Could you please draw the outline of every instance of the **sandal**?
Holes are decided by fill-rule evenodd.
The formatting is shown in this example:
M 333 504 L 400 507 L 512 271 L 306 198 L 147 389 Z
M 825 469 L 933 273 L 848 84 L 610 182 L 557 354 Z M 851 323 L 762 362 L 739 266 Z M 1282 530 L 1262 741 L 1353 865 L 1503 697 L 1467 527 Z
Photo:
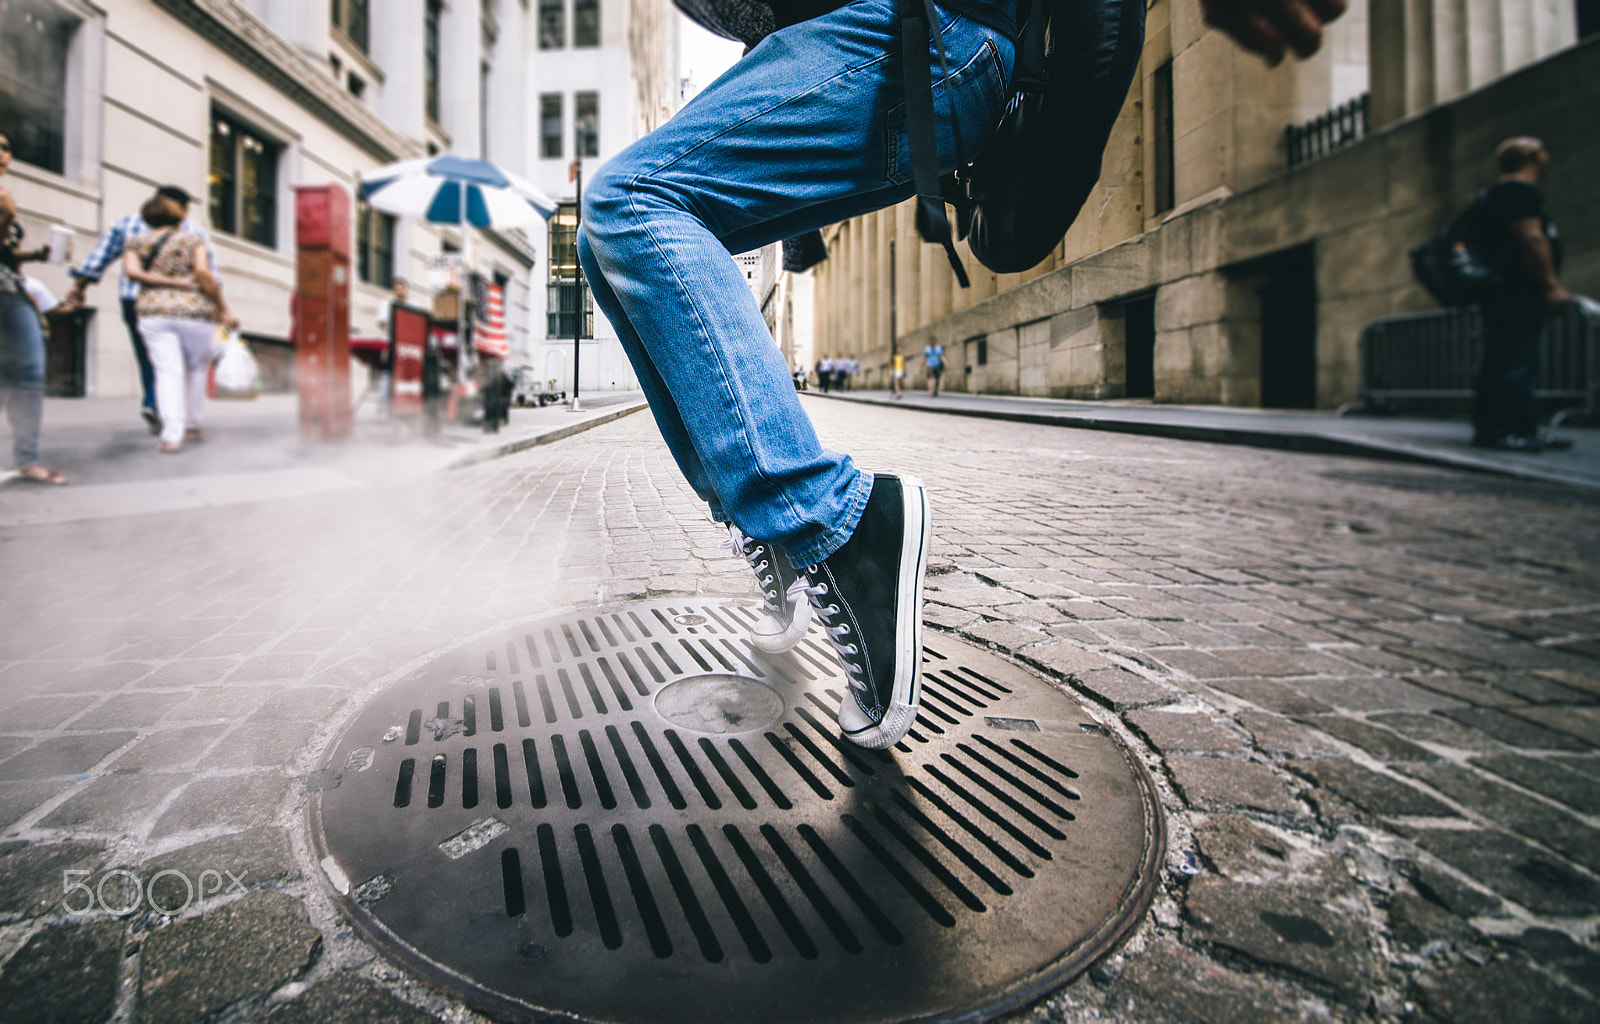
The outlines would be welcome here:
M 201 442 L 206 438 L 203 429 L 197 428 L 187 428 L 184 433 L 184 440 L 187 442 Z
M 18 478 L 37 483 L 60 486 L 67 483 L 67 477 L 61 471 L 47 468 L 39 464 L 34 464 L 26 467 L 18 467 L 16 471 Z
M 156 450 L 158 453 L 169 454 L 175 454 L 181 452 L 183 446 L 178 443 L 168 442 L 162 441 L 157 443 Z

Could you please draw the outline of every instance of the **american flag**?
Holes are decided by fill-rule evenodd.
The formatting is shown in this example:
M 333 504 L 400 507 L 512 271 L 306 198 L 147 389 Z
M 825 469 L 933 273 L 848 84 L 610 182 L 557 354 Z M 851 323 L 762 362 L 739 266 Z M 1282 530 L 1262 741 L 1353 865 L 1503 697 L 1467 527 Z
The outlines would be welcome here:
M 478 352 L 486 356 L 503 359 L 509 355 L 509 345 L 506 334 L 503 289 L 497 285 L 491 284 L 486 287 L 486 301 L 479 307 L 477 319 L 475 346 Z

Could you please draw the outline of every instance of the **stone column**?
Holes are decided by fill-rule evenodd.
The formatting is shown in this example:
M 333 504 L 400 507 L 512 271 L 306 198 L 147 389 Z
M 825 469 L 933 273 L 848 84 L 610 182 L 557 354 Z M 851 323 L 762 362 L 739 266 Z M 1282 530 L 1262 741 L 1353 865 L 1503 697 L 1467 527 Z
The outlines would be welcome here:
M 424 44 L 425 0 L 387 0 L 383 17 L 373 19 L 369 28 L 372 59 L 385 75 L 374 104 L 379 116 L 395 129 L 411 139 L 420 140 L 425 137 Z

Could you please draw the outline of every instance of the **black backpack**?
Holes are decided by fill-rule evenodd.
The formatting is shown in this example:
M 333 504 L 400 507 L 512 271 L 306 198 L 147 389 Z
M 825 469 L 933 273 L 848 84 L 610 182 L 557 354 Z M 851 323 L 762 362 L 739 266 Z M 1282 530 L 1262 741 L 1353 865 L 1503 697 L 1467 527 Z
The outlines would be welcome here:
M 974 257 L 997 274 L 1025 271 L 1047 258 L 1072 225 L 1100 175 L 1104 149 L 1124 103 L 1142 52 L 1146 6 L 1144 0 L 1125 0 L 1103 7 L 1068 0 L 1022 0 L 1018 12 L 1020 28 L 1009 108 L 995 132 L 972 162 L 944 180 L 943 195 L 956 209 L 958 236 L 967 238 Z
M 1481 256 L 1481 218 L 1486 192 L 1481 190 L 1478 197 L 1434 236 L 1411 249 L 1409 255 L 1414 276 L 1441 305 L 1449 307 L 1469 306 L 1481 302 L 1499 283 L 1500 277 Z

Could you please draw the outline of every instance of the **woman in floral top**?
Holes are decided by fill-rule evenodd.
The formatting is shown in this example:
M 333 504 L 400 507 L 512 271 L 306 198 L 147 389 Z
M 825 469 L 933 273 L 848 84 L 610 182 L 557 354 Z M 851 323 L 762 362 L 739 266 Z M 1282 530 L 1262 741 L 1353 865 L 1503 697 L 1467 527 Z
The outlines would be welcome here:
M 172 200 L 158 195 L 141 207 L 141 216 L 152 229 L 129 240 L 124 256 L 125 274 L 142 285 L 136 306 L 140 331 L 144 338 L 154 370 L 157 407 L 162 426 L 157 451 L 177 454 L 185 441 L 203 440 L 201 421 L 208 365 L 218 321 L 234 329 L 239 321 L 227 310 L 217 278 L 209 272 L 205 241 L 196 234 L 182 230 L 183 212 Z

